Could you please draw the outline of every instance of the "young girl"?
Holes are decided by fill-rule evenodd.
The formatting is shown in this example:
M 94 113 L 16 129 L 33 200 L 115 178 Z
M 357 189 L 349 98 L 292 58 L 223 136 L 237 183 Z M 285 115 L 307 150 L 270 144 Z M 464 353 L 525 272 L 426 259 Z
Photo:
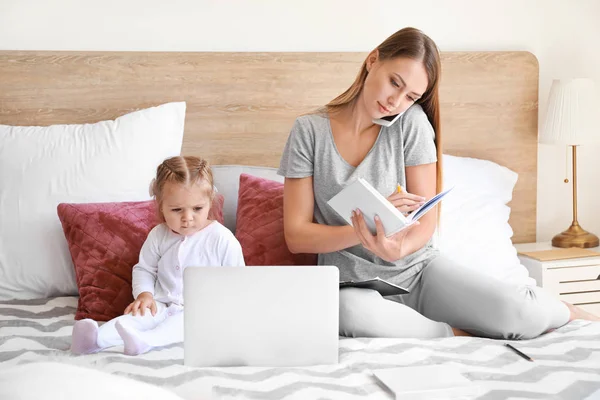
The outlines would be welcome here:
M 196 157 L 177 157 L 166 159 L 158 168 L 150 190 L 155 199 L 162 223 L 152 229 L 142 247 L 138 264 L 133 267 L 132 276 L 133 296 L 135 300 L 124 311 L 124 315 L 111 320 L 99 327 L 96 321 L 89 319 L 80 320 L 74 324 L 71 351 L 78 354 L 87 354 L 96 352 L 111 346 L 124 345 L 124 353 L 130 355 L 141 354 L 153 348 L 183 341 L 183 272 L 186 267 L 209 266 L 245 266 L 241 246 L 230 230 L 216 221 L 207 218 L 214 195 L 212 171 L 206 161 Z

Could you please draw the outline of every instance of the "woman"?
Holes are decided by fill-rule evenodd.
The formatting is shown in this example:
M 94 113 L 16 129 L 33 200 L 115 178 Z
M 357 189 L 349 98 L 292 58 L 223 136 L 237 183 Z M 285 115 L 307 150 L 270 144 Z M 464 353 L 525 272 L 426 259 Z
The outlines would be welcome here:
M 345 186 L 359 177 L 366 179 L 381 193 L 390 195 L 387 199 L 402 212 L 409 212 L 419 207 L 425 198 L 430 198 L 441 189 L 441 139 L 438 90 L 440 75 L 440 59 L 435 43 L 420 31 L 406 27 L 392 35 L 368 55 L 355 81 L 351 87 L 316 113 L 299 117 L 295 122 L 285 147 L 278 173 L 285 176 L 284 197 L 284 228 L 287 245 L 293 253 L 319 253 L 319 265 L 337 265 L 342 280 L 358 280 L 379 277 L 408 288 L 410 293 L 387 300 L 374 290 L 350 288 L 340 291 L 340 333 L 345 336 L 429 338 L 471 334 L 493 338 L 521 339 L 532 338 L 577 318 L 596 319 L 592 315 L 560 301 L 539 288 L 511 285 L 457 265 L 440 255 L 430 242 L 437 222 L 436 213 L 429 212 L 410 228 L 388 238 L 381 234 L 371 235 L 359 210 L 353 216 L 353 226 L 348 225 L 325 203 Z M 373 119 L 404 113 L 391 127 L 378 126 Z M 394 190 L 397 182 L 407 189 L 400 192 Z M 376 222 L 382 233 L 381 222 Z

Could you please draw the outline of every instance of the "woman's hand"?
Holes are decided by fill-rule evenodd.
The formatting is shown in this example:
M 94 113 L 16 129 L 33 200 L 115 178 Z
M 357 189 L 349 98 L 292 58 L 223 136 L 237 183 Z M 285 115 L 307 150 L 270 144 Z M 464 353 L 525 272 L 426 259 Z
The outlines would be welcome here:
M 375 235 L 371 233 L 367 226 L 363 216 L 359 209 L 352 213 L 352 221 L 355 232 L 360 241 L 363 246 L 377 256 L 389 262 L 394 262 L 404 257 L 410 253 L 407 248 L 403 246 L 406 236 L 415 226 L 419 225 L 418 220 L 404 229 L 388 238 L 385 234 L 382 222 L 376 215 L 375 219 L 375 223 L 377 231 Z
M 141 316 L 145 316 L 145 309 L 149 308 L 153 317 L 157 312 L 157 308 L 153 296 L 150 292 L 143 292 L 138 295 L 137 299 L 133 302 L 125 309 L 124 314 L 128 314 L 131 312 L 133 316 L 136 316 L 139 309 Z
M 417 209 L 423 205 L 425 201 L 424 197 L 409 193 L 403 190 L 400 192 L 396 191 L 391 195 L 387 198 L 398 210 L 404 214 L 407 214 Z

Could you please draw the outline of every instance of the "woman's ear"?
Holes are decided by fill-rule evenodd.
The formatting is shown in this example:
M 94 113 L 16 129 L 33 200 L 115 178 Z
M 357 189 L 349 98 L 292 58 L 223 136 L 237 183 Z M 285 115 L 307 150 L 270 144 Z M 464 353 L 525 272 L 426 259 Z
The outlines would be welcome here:
M 370 72 L 371 69 L 378 59 L 379 53 L 378 49 L 375 49 L 367 56 L 366 65 L 367 72 Z

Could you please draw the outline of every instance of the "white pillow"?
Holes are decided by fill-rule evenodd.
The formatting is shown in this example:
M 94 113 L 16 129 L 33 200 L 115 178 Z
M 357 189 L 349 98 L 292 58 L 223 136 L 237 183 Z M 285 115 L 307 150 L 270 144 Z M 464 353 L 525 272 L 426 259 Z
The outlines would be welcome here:
M 518 178 L 518 174 L 504 167 L 490 161 L 471 158 L 443 155 L 444 174 L 443 189 L 454 186 L 453 190 L 442 202 L 442 209 L 436 244 L 444 255 L 462 265 L 512 283 L 535 285 L 535 281 L 529 277 L 527 269 L 521 264 L 511 240 L 513 232 L 509 224 L 510 208 L 506 205 L 512 198 L 513 190 Z
M 56 210 L 59 203 L 149 200 L 149 185 L 158 165 L 164 158 L 181 154 L 186 103 L 176 102 L 138 111 L 120 117 L 115 120 L 81 125 L 57 125 L 46 127 L 0 125 L 0 300 L 37 298 L 77 294 L 73 264 Z

